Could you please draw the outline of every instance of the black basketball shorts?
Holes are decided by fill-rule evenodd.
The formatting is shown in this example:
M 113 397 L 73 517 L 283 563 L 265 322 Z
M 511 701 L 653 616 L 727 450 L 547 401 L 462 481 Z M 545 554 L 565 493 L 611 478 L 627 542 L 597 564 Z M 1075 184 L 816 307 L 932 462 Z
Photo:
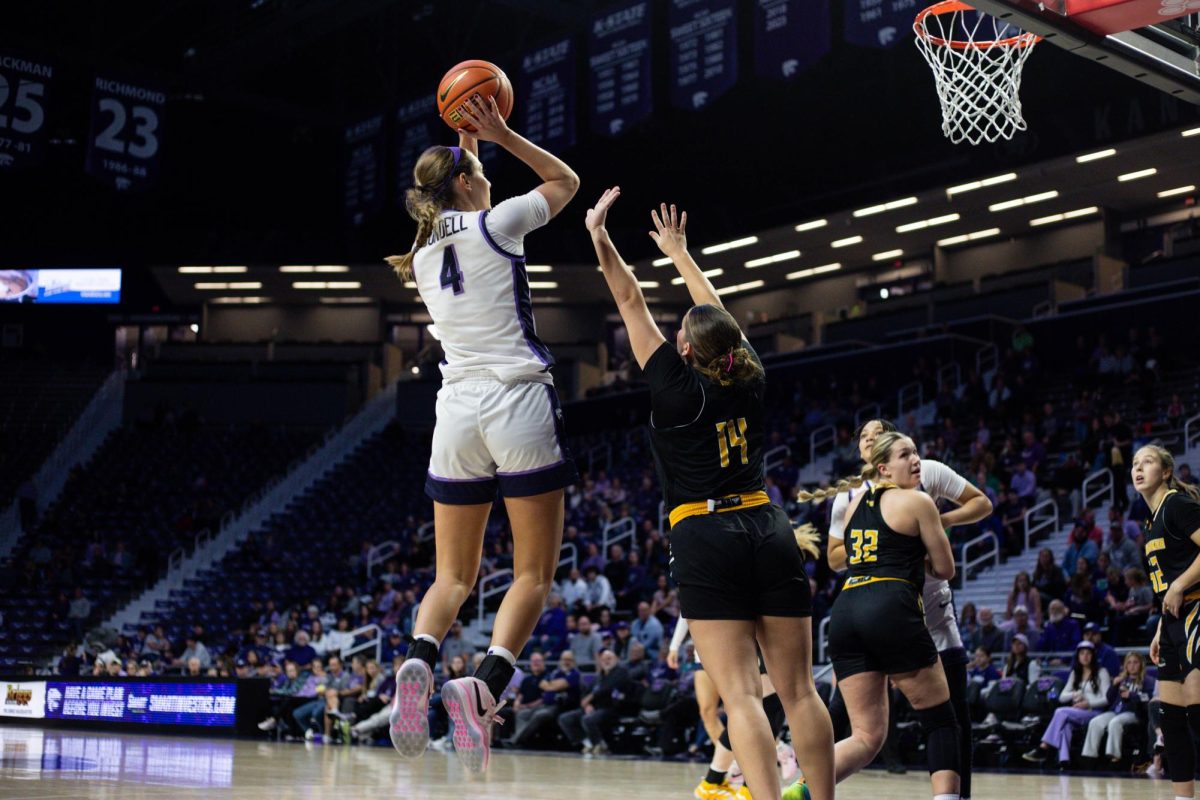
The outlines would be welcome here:
M 1167 613 L 1163 614 L 1159 639 L 1160 657 L 1158 680 L 1183 681 L 1191 669 L 1200 668 L 1197 658 L 1200 653 L 1200 599 L 1189 602 L 1185 601 L 1181 609 L 1181 617 L 1177 618 Z
M 836 677 L 840 680 L 862 672 L 881 672 L 889 675 L 915 671 L 938 662 L 938 652 L 926 627 L 919 590 L 907 581 L 885 580 L 843 589 L 832 606 L 829 630 L 829 647 Z
M 686 619 L 715 620 L 754 620 L 761 616 L 808 617 L 812 614 L 811 592 L 802 554 L 796 542 L 791 522 L 779 506 L 765 504 L 751 508 L 686 517 L 670 530 L 671 572 L 678 589 L 682 616 Z

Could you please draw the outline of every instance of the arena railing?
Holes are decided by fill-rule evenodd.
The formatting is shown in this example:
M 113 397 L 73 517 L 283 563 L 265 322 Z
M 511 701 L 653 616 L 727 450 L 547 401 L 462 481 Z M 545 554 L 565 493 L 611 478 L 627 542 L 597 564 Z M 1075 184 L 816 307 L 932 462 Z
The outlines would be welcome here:
M 1185 452 L 1190 452 L 1192 448 L 1200 444 L 1200 413 L 1187 419 L 1184 426 L 1184 446 Z
M 669 515 L 665 501 L 660 501 L 658 511 L 658 529 L 659 533 L 664 534 L 668 533 L 669 529 Z
M 1058 529 L 1060 525 L 1058 504 L 1055 500 L 1049 499 L 1035 505 L 1028 510 L 1024 517 L 1024 546 L 1025 550 L 1029 549 L 1034 536 L 1048 529 L 1052 533 Z
M 818 449 L 824 451 L 832 448 L 836 441 L 836 428 L 832 425 L 825 425 L 814 430 L 810 435 L 810 463 L 816 462 L 818 455 Z
M 897 393 L 897 417 L 902 418 L 907 413 L 915 411 L 924 404 L 924 394 L 922 385 L 918 380 L 902 386 Z
M 587 465 L 587 470 L 589 473 L 593 472 L 594 466 L 598 457 L 603 459 L 604 468 L 607 472 L 611 472 L 612 468 L 612 448 L 610 443 L 600 443 L 589 448 L 585 451 L 583 459 Z
M 398 542 L 394 540 L 388 540 L 373 546 L 368 551 L 366 565 L 366 570 L 368 578 L 372 576 L 375 568 L 384 564 L 401 550 Z
M 999 349 L 993 344 L 989 344 L 979 349 L 976 353 L 975 364 L 976 372 L 982 377 L 996 370 L 999 365 Z
M 764 474 L 768 474 L 785 460 L 791 456 L 791 450 L 789 446 L 785 445 L 781 445 L 772 448 L 764 453 Z
M 855 411 L 854 420 L 856 428 L 860 428 L 865 421 L 873 419 L 880 419 L 883 415 L 883 411 L 882 406 L 878 403 L 871 403 L 861 407 Z
M 481 627 L 486 615 L 485 604 L 488 599 L 499 594 L 506 592 L 513 582 L 513 569 L 503 569 L 481 577 L 478 583 L 477 593 L 478 597 L 478 610 L 477 619 Z
M 1095 471 L 1085 478 L 1081 485 L 1082 503 L 1083 508 L 1089 508 L 1093 501 L 1101 500 L 1107 496 L 1107 502 L 1113 502 L 1114 484 L 1112 473 L 1108 468 Z M 1089 489 L 1093 485 L 1098 488 Z
M 816 662 L 824 664 L 829 660 L 827 656 L 828 632 L 831 618 L 831 614 L 828 614 L 819 622 L 817 634 L 817 655 Z
M 962 384 L 961 367 L 957 362 L 950 362 L 938 368 L 937 375 L 937 383 L 939 390 L 948 386 L 953 391 L 957 391 Z
M 376 662 L 380 661 L 382 653 L 383 630 L 375 623 L 349 631 L 351 635 L 356 639 L 373 633 L 373 637 L 360 644 L 342 648 L 340 652 L 342 660 L 349 659 L 355 655 L 373 649 Z
M 628 539 L 631 542 L 636 542 L 637 527 L 635 521 L 629 516 L 604 525 L 601 536 L 602 543 L 601 552 L 604 557 L 608 557 L 609 549 L 611 545 L 620 543 Z
M 972 569 L 991 561 L 994 568 L 1000 565 L 1000 552 L 999 541 L 993 532 L 986 532 L 965 543 L 960 552 L 959 575 L 959 585 L 964 586 Z M 968 552 L 973 546 L 990 544 L 990 549 L 985 550 L 979 555 L 972 559 L 968 559 Z
M 575 544 L 569 542 L 563 544 L 560 550 L 560 558 L 558 564 L 559 570 L 567 566 L 572 570 L 577 569 L 579 560 L 578 557 L 578 549 Z
M 430 521 L 419 526 L 417 533 L 417 541 L 421 543 L 433 540 L 435 537 L 435 526 L 433 521 Z

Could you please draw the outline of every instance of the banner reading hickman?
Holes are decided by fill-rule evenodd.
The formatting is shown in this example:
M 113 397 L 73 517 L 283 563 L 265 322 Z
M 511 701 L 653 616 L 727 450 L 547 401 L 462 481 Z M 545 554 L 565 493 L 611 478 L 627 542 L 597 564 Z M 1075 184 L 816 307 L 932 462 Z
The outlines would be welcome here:
M 5 691 L 2 705 L 0 705 L 0 716 L 34 719 L 44 718 L 45 712 L 45 695 L 46 683 L 40 682 L 16 683 L 5 682 L 4 687 Z

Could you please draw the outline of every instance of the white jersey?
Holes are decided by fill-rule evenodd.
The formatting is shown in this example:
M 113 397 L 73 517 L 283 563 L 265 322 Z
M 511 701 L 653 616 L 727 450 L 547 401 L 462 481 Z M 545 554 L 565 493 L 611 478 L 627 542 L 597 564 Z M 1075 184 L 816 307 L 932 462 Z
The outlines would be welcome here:
M 524 252 L 524 236 L 551 220 L 550 207 L 543 195 L 535 190 L 480 212 L 444 210 L 429 240 L 415 253 L 413 269 L 418 290 L 432 318 L 431 334 L 440 341 L 446 355 L 441 367 L 444 381 L 451 382 L 470 373 L 490 372 L 506 383 L 520 380 L 553 383 L 549 371 L 554 362 L 548 348 L 538 338 L 534 323 Z
M 926 624 L 939 652 L 963 646 L 957 624 L 952 592 L 946 580 L 933 578 L 927 575 L 924 583 L 923 598 Z M 935 501 L 946 500 L 956 502 L 966 487 L 967 481 L 942 462 L 922 459 L 921 464 L 921 481 L 918 488 L 931 496 Z M 844 517 L 852 498 L 852 492 L 842 492 L 835 497 L 831 513 L 830 538 L 843 540 L 845 523 Z

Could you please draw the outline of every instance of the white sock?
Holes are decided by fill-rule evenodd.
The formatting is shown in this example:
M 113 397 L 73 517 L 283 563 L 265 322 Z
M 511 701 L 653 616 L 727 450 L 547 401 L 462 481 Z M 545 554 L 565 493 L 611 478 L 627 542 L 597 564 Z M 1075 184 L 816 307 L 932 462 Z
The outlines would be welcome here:
M 429 642 L 436 648 L 440 649 L 441 642 L 435 637 L 429 634 L 418 634 L 414 636 L 414 640 L 421 640 Z
M 487 656 L 495 655 L 500 657 L 507 661 L 511 665 L 515 665 L 516 658 L 508 649 L 498 646 L 491 646 L 487 652 Z
M 934 795 L 933 800 L 960 800 L 960 795 L 956 793 L 954 794 L 944 794 Z
M 1175 800 L 1194 800 L 1194 798 L 1190 796 L 1176 796 Z

